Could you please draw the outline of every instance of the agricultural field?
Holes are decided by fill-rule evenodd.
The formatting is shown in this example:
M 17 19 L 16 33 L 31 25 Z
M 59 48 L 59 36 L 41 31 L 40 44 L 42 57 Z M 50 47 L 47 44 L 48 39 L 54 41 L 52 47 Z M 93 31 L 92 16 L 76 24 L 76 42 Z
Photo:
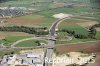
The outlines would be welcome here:
M 18 52 L 22 50 L 20 49 L 10 49 L 12 48 L 6 50 L 4 49 L 5 50 L 0 50 L 0 58 L 4 56 L 4 55 L 8 55 L 12 53 L 12 52 L 16 53 L 20 53 Z
M 3 44 L 5 46 L 10 46 L 15 42 L 19 40 L 30 38 L 34 37 L 34 34 L 30 34 L 21 32 L 0 32 L 0 44 Z M 37 43 L 34 42 L 39 41 L 37 40 L 26 40 L 28 41 L 24 41 L 17 44 L 16 47 L 28 47 L 37 46 Z M 47 42 L 43 40 L 39 40 L 41 42 L 42 43 L 47 44 Z
M 56 19 L 52 17 L 52 18 L 47 17 L 39 15 L 34 14 L 32 15 L 28 15 L 14 18 L 6 19 L 5 20 L 6 22 L 5 23 L 1 23 L 0 26 L 22 26 L 35 27 L 47 27 L 49 30 L 49 28 Z
M 88 8 L 77 7 L 73 8 L 62 7 L 60 8 L 56 8 L 49 10 L 39 12 L 36 14 L 44 15 L 48 17 L 50 17 L 55 14 L 59 13 L 63 13 L 74 14 L 80 14 L 78 15 L 83 14 L 88 11 Z
M 0 32 L 0 44 L 2 44 L 6 46 L 8 46 L 12 45 L 15 41 L 27 38 L 34 37 L 34 36 L 35 35 L 26 33 L 20 32 Z
M 58 28 L 60 29 L 73 30 L 78 34 L 88 34 L 87 30 L 83 28 L 78 25 L 70 24 L 66 24 L 64 27 L 64 24 L 62 28 Z
M 88 28 L 93 25 L 98 24 L 98 22 L 90 20 L 83 19 L 75 18 L 70 18 L 72 19 L 67 19 L 62 22 L 58 25 L 58 28 L 59 30 L 64 29 L 68 30 L 75 31 L 76 34 L 87 35 L 88 33 Z M 68 37 L 68 33 L 64 32 L 58 31 L 58 33 L 57 33 L 59 37 L 57 41 L 55 42 L 58 44 L 71 43 L 85 42 L 89 41 L 93 41 L 100 40 L 100 34 L 99 36 L 100 32 L 100 31 L 97 31 L 96 35 L 96 39 L 86 38 L 88 39 L 79 39 L 72 37 L 69 36 L 68 38 L 67 35 Z M 72 38 L 71 39 L 71 40 L 68 39 Z
M 29 6 L 32 2 L 34 0 L 16 0 L 12 1 L 9 1 L 1 3 L 0 6 L 1 6 L 5 7 L 10 5 L 14 7 L 15 6 Z
M 47 42 L 43 40 L 26 40 L 28 41 L 24 41 L 17 44 L 16 47 L 34 47 L 39 45 L 35 42 L 38 41 L 41 43 L 47 44 Z
M 62 54 L 70 52 L 78 52 L 91 53 L 99 52 L 100 50 L 99 46 L 100 46 L 99 42 L 100 42 L 100 41 L 98 41 L 96 42 L 91 42 L 83 43 L 75 44 L 63 45 L 59 45 L 55 47 L 55 51 L 59 53 L 60 54 Z
M 23 16 L 9 19 L 7 21 L 5 24 L 6 25 L 7 23 L 7 26 L 16 25 L 28 25 L 26 26 L 30 25 L 32 26 L 36 23 L 40 23 L 39 22 L 43 21 L 44 17 L 37 15 L 25 15 L 27 16 Z
M 19 62 L 16 63 L 21 63 L 14 66 L 20 66 L 20 64 L 23 66 L 24 63 L 28 66 L 35 64 L 37 66 L 38 64 L 39 63 L 34 59 L 41 60 L 41 56 L 39 52 L 38 54 L 36 51 L 37 51 L 41 52 L 41 49 L 42 47 L 43 53 L 43 59 L 45 62 L 45 57 L 48 58 L 52 58 L 54 54 L 59 54 L 57 55 L 64 54 L 71 52 L 78 52 L 85 53 L 89 54 L 90 53 L 96 56 L 95 53 L 100 53 L 100 9 L 99 4 L 95 1 L 94 3 L 93 0 L 0 0 L 0 66 L 5 66 L 6 64 L 13 65 L 15 65 L 11 61 L 11 59 L 15 58 L 14 61 L 15 63 L 15 60 Z M 98 59 L 100 62 L 100 54 L 98 54 L 96 58 L 95 56 L 96 62 L 95 64 L 94 62 L 94 66 L 97 64 L 99 64 Z M 80 57 L 79 55 L 77 59 L 80 61 Z M 12 64 L 7 63 L 10 59 L 10 61 Z M 47 63 L 44 65 L 49 65 L 49 63 Z M 90 64 L 86 66 L 93 66 Z M 14 56 L 15 54 L 16 58 L 12 56 Z M 20 58 L 19 60 L 17 57 L 17 56 Z M 24 55 L 25 53 L 25 57 L 23 57 Z M 42 62 L 42 60 L 39 64 L 40 66 L 40 63 Z M 29 49 L 26 51 L 24 50 Z M 74 54 L 71 55 L 75 56 Z M 38 50 L 36 49 L 40 49 L 40 50 Z M 4 61 L 2 60 L 3 58 L 4 60 Z M 91 60 L 92 59 L 88 60 L 91 61 Z M 68 66 L 66 65 L 65 65 L 63 66 Z M 6 57 L 3 56 L 8 56 Z M 11 54 L 11 58 L 10 56 Z M 27 60 L 28 58 L 28 62 Z
M 93 42 L 83 43 L 76 44 L 72 45 L 74 44 L 64 45 L 60 45 L 56 46 L 55 51 L 55 52 L 57 55 L 58 56 L 65 55 L 63 54 L 68 54 L 70 52 L 76 52 L 85 53 L 90 55 L 91 53 L 95 53 L 96 55 L 95 62 L 94 63 L 90 63 L 85 66 L 99 66 L 100 65 L 99 60 L 100 62 L 100 51 L 99 53 L 100 49 L 99 47 L 100 45 L 99 43 L 100 41 L 97 42 Z M 73 54 L 72 53 L 72 55 L 73 55 Z M 75 54 L 74 55 L 75 57 Z
M 16 36 L 35 36 L 32 34 L 25 33 L 21 32 L 0 32 L 0 40 L 7 38 L 5 37 Z
M 78 17 L 74 18 L 67 19 L 62 22 L 58 25 L 58 28 L 59 30 L 64 29 L 69 30 L 73 30 L 78 34 L 86 35 L 88 34 L 88 30 L 87 30 L 90 26 L 100 23 L 100 12 L 95 12 L 95 10 L 92 11 L 90 5 L 91 5 L 89 0 L 74 0 L 76 1 L 72 0 L 53 0 L 55 1 L 49 0 L 13 0 L 15 1 L 11 0 L 9 1 L 8 1 L 0 3 L 0 7 L 23 7 L 35 10 L 37 10 L 37 12 L 33 12 L 30 14 L 25 15 L 11 18 L 5 19 L 2 20 L 6 21 L 4 23 L 0 22 L 0 26 L 20 26 L 37 27 L 47 27 L 47 29 L 48 31 L 52 24 L 52 23 L 56 21 L 57 19 L 53 17 L 53 15 L 61 13 L 75 15 L 75 16 L 79 15 L 85 17 L 92 17 L 93 19 L 94 20 L 90 19 L 81 19 L 81 16 L 79 19 Z M 97 30 L 98 30 L 96 35 L 96 39 L 89 39 L 91 38 L 85 39 L 79 39 L 72 37 L 67 37 L 68 33 L 64 32 L 59 32 L 57 33 L 59 37 L 59 38 L 56 42 L 57 44 L 72 43 L 82 42 L 91 41 L 100 40 L 100 34 L 99 36 L 100 32 L 98 27 Z M 13 32 L 9 33 L 11 32 L 4 33 L 6 32 L 0 32 L 0 37 L 1 35 L 0 40 L 1 38 L 0 42 L 2 43 L 3 42 L 6 44 L 4 45 L 9 45 L 9 43 L 13 43 L 15 41 L 26 38 L 30 37 L 34 37 L 34 35 L 30 34 L 22 33 L 21 35 L 20 33 L 18 34 Z M 74 38 L 69 41 L 67 41 L 66 37 L 69 38 Z M 16 40 L 14 39 L 12 38 L 16 38 Z M 10 38 L 11 40 L 8 39 Z M 1 22 L 1 18 L 0 20 Z
M 34 36 L 10 36 L 8 37 L 7 37 L 3 39 L 0 40 L 0 44 L 4 43 L 3 44 L 3 45 L 8 46 L 12 45 L 13 43 L 19 40 L 28 38 L 32 38 Z

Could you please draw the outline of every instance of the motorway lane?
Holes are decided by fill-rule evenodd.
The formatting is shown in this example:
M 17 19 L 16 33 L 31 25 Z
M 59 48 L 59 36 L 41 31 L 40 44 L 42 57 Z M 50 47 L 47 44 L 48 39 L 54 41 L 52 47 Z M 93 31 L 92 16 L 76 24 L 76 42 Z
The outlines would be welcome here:
M 54 23 L 50 29 L 49 34 L 50 36 L 54 36 L 56 32 L 55 30 L 58 23 L 64 19 L 58 19 L 58 20 L 54 22 Z
M 63 19 L 59 19 L 56 21 L 54 23 L 51 27 L 49 31 L 49 38 L 51 39 L 48 39 L 48 46 L 49 46 L 51 47 L 47 47 L 46 58 L 51 59 L 54 52 L 53 53 L 53 49 L 55 45 L 55 41 L 54 40 L 56 37 L 55 38 L 56 30 L 55 31 L 57 24 L 65 19 L 64 17 Z M 46 61 L 45 60 L 45 65 L 43 66 L 52 66 L 52 63 L 50 63 Z

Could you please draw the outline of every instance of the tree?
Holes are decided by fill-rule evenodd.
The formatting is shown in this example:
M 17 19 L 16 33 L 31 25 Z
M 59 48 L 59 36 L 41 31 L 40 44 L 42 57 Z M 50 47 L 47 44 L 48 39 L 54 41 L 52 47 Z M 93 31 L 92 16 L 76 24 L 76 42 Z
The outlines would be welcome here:
M 11 54 L 14 54 L 14 51 L 12 51 Z
M 96 34 L 96 32 L 97 32 L 95 28 L 90 28 L 89 31 L 89 35 L 91 38 L 95 38 Z
M 42 45 L 41 44 L 38 40 L 34 42 L 38 45 L 36 46 L 38 46 Z

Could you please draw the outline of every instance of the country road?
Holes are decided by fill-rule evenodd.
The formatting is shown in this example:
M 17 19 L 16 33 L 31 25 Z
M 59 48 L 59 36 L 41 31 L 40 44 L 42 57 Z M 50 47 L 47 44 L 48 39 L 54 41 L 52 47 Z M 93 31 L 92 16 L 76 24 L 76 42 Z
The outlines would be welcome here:
M 46 38 L 42 37 L 31 37 L 33 38 L 28 38 L 20 40 L 19 40 L 15 42 L 11 45 L 11 48 L 14 48 L 18 43 L 29 40 L 35 40 L 33 39 L 39 40 L 43 40 Z M 45 40 L 45 41 L 46 41 L 47 40 Z M 17 48 L 17 47 L 16 46 L 16 48 Z

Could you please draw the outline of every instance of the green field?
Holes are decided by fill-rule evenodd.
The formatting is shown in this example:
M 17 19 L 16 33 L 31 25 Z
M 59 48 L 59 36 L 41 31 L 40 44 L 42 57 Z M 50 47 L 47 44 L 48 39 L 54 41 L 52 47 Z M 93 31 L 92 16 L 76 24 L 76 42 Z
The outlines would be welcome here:
M 61 29 L 59 30 L 63 29 L 75 31 L 77 34 L 88 34 L 88 31 L 84 28 L 76 24 L 78 22 L 84 22 L 84 20 L 80 20 L 73 18 L 69 19 L 67 19 L 60 23 L 58 27 L 58 29 Z
M 4 43 L 5 46 L 9 46 L 13 44 L 15 42 L 22 39 L 31 38 L 33 36 L 8 36 L 10 37 L 6 37 L 5 39 L 0 40 L 0 44 L 3 43 Z
M 63 29 L 75 31 L 76 34 L 88 34 L 87 30 L 78 25 L 67 25 L 59 29 Z
M 22 16 L 21 18 L 31 19 L 35 19 L 43 17 L 43 16 L 32 14 L 34 15 L 30 15 Z
M 52 24 L 56 19 L 52 17 L 46 17 L 43 15 L 38 15 L 34 14 L 32 15 L 22 16 L 21 18 L 34 19 L 32 20 L 37 19 L 38 21 L 38 18 L 42 18 L 43 20 L 39 22 L 35 22 L 33 26 L 42 27 L 47 27 L 49 29 Z
M 44 20 L 38 23 L 34 24 L 36 26 L 43 27 L 47 27 L 49 29 L 52 24 L 56 19 L 52 18 L 45 17 Z
M 30 3 L 31 5 L 33 0 L 13 0 L 15 1 L 10 1 L 2 3 L 0 3 L 0 6 L 4 6 L 2 7 L 6 6 L 5 7 L 10 5 L 14 7 L 15 6 L 21 7 L 20 6 L 24 7 L 25 5 L 25 7 L 30 6 Z
M 85 39 L 81 39 L 73 38 L 73 39 L 69 41 L 65 38 L 59 38 L 58 40 L 57 38 L 56 44 L 63 44 L 76 43 L 82 42 L 93 41 L 98 41 L 95 39 L 89 39 L 91 38 Z M 100 40 L 99 38 L 98 40 Z M 64 36 L 63 35 L 63 37 L 64 37 Z M 100 39 L 100 36 L 99 37 Z
M 37 46 L 37 43 L 35 43 L 37 40 L 29 40 L 21 42 L 16 45 L 18 47 L 32 47 Z M 43 43 L 47 44 L 47 42 L 42 40 L 38 40 L 40 43 Z
M 73 8 L 61 7 L 63 8 L 60 8 L 49 10 L 39 12 L 36 14 L 44 15 L 48 17 L 50 17 L 55 14 L 59 13 L 63 13 L 76 14 L 83 14 L 88 11 L 88 8 L 77 7 Z
M 75 31 L 76 35 L 77 34 L 87 35 L 88 34 L 88 30 L 76 24 L 78 21 L 78 23 L 81 22 L 85 22 L 85 20 L 81 20 L 76 18 L 71 18 L 73 19 L 69 19 L 65 20 L 58 25 L 59 30 L 66 29 L 67 30 L 71 30 Z M 81 39 L 73 38 L 72 40 L 68 41 L 66 40 L 68 39 L 64 37 L 68 35 L 68 33 L 64 32 L 58 31 L 58 35 L 59 37 L 56 42 L 56 44 L 60 44 L 73 43 L 81 42 L 92 41 L 96 41 L 96 39 L 86 38 L 88 39 Z M 100 40 L 100 34 L 99 36 L 100 32 L 98 30 L 96 36 L 97 40 Z
M 25 16 L 17 17 L 19 20 L 16 21 L 15 23 L 12 23 L 9 21 L 10 23 L 7 23 L 7 26 L 19 26 L 19 25 L 28 26 L 28 27 L 47 27 L 49 29 L 52 24 L 56 19 L 52 17 L 45 17 L 44 15 L 37 15 L 37 14 L 33 14 L 33 15 L 25 15 Z M 16 20 L 16 18 L 11 18 L 13 19 Z M 6 25 L 4 25 L 5 27 Z M 13 22 L 13 21 L 11 20 Z M 10 20 L 10 19 L 9 19 Z M 26 21 L 25 20 L 26 20 Z M 19 21 L 19 22 L 18 21 Z M 21 21 L 22 21 L 22 22 Z M 18 23 L 17 22 L 18 22 Z M 21 23 L 20 23 L 21 22 Z
M 28 15 L 20 17 L 21 18 L 31 19 L 35 20 L 36 19 L 38 21 L 38 17 L 39 18 L 44 20 L 39 21 L 40 22 L 35 22 L 33 25 L 33 26 L 40 27 L 47 27 L 49 29 L 52 24 L 56 19 L 52 17 L 45 17 L 44 15 L 40 15 L 34 14 L 32 15 Z M 31 25 L 31 24 L 30 23 L 30 25 Z
M 2 50 L 0 50 L 0 58 L 1 58 L 5 55 L 9 55 L 13 52 L 16 53 L 20 53 L 18 52 L 22 50 L 20 49 L 14 49 L 10 48 L 8 49 L 4 50 L 6 49 Z
M 76 5 L 71 7 L 63 7 L 55 8 L 51 6 L 54 5 L 52 1 L 50 0 L 46 0 L 46 3 L 45 0 L 33 0 L 35 1 L 31 0 L 13 0 L 15 1 L 11 1 L 0 3 L 0 6 L 7 7 L 9 6 L 14 7 L 23 7 L 37 9 L 41 11 L 33 13 L 33 15 L 20 16 L 22 17 L 20 18 L 32 19 L 36 19 L 42 17 L 43 17 L 43 21 L 37 22 L 34 24 L 27 24 L 30 26 L 32 25 L 32 27 L 47 27 L 49 29 L 52 24 L 56 19 L 52 17 L 54 15 L 59 13 L 63 13 L 77 15 L 81 15 L 90 17 L 94 17 L 98 19 L 96 21 L 100 22 L 100 12 L 95 12 L 95 10 L 92 11 L 90 7 L 91 3 L 90 5 L 89 0 L 74 0 L 76 1 L 72 0 L 55 0 L 55 2 L 59 2 L 63 3 L 62 2 L 67 4 L 74 3 L 78 4 L 79 6 Z M 74 24 L 77 22 L 83 22 L 85 21 L 78 20 L 75 18 L 71 18 L 73 19 L 68 19 L 64 21 L 60 24 L 58 28 L 60 29 L 73 30 L 78 34 L 86 34 L 84 35 L 88 34 L 88 33 L 87 29 L 84 28 L 79 25 Z M 15 36 L 12 36 L 8 37 L 4 38 L 6 39 L 0 40 L 0 43 L 4 43 L 4 45 L 10 45 L 14 42 L 18 40 L 30 37 L 32 36 L 23 37 Z M 83 41 L 81 42 L 88 41 L 92 41 L 95 39 L 77 39 L 75 38 L 68 42 L 69 43 L 74 42 L 78 42 Z M 19 45 L 23 45 L 24 43 L 25 45 L 29 44 L 33 46 L 35 45 L 33 40 L 31 44 L 31 42 L 25 42 L 24 42 Z M 63 37 L 67 35 L 67 33 L 63 32 L 58 32 L 60 37 Z M 58 39 L 57 43 L 65 43 L 67 42 L 66 39 L 62 39 L 64 40 L 62 41 L 59 40 L 62 38 Z M 100 38 L 100 32 L 97 32 L 96 38 L 99 40 Z M 35 4 L 35 6 L 32 5 Z M 23 25 L 25 24 L 20 24 Z
M 100 31 L 98 31 L 96 35 L 97 40 L 100 40 Z

